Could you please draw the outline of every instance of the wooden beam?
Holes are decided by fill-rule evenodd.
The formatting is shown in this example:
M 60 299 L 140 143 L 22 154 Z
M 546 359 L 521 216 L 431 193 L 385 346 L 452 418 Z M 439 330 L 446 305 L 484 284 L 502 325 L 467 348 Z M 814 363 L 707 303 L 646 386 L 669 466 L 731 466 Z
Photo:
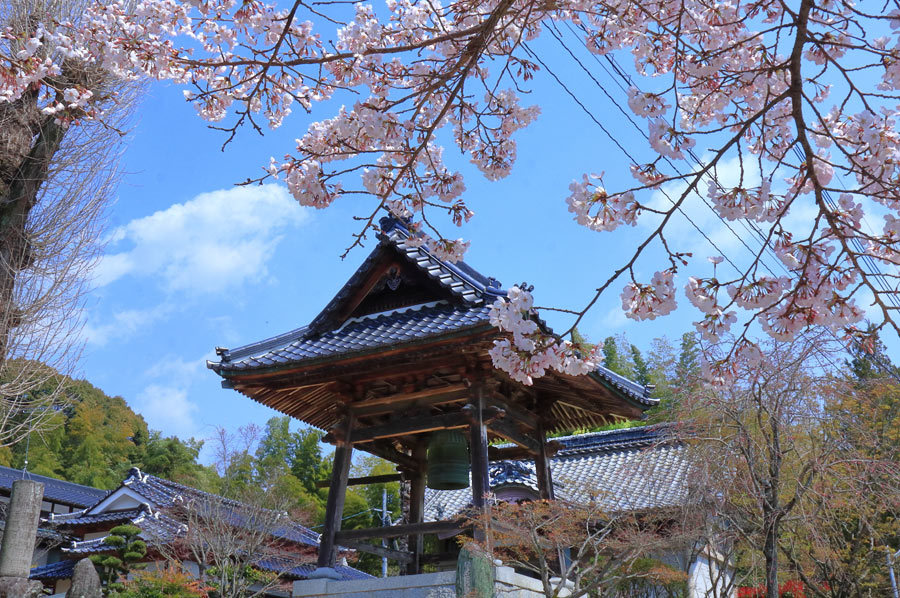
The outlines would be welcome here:
M 382 407 L 392 405 L 398 402 L 415 401 L 422 399 L 427 399 L 460 392 L 465 393 L 467 389 L 464 384 L 454 384 L 452 385 L 426 388 L 421 390 L 409 393 L 401 393 L 393 395 L 360 401 L 353 402 L 349 404 L 350 408 L 359 414 L 363 410 L 369 408 Z
M 438 553 L 423 555 L 422 560 L 422 564 L 437 564 L 445 562 L 456 562 L 459 555 L 455 552 L 441 552 L 443 553 Z
M 516 445 L 516 446 L 501 447 L 489 446 L 488 452 L 490 461 L 511 460 L 532 460 L 535 454 L 529 449 Z M 554 441 L 548 441 L 545 445 L 548 457 L 555 455 L 562 447 L 561 443 Z
M 490 431 L 514 443 L 527 450 L 532 454 L 536 454 L 541 449 L 540 444 L 537 440 L 519 431 L 512 422 L 501 420 L 497 420 L 488 424 Z
M 539 424 L 539 420 L 538 416 L 505 399 L 502 395 L 495 393 L 486 398 L 486 405 L 496 407 L 502 409 L 506 412 L 506 418 L 515 420 L 533 429 L 537 428 Z
M 326 503 L 325 523 L 318 550 L 317 566 L 321 568 L 334 568 L 336 560 L 336 535 L 340 531 L 346 492 L 346 487 L 352 455 L 353 447 L 350 443 L 353 424 L 353 413 L 347 415 L 344 424 L 346 435 L 345 441 L 337 445 L 334 455 L 332 480 Z
M 400 399 L 395 403 L 378 406 L 367 407 L 354 410 L 358 417 L 369 417 L 389 414 L 445 405 L 465 401 L 467 397 L 466 391 L 456 391 L 428 398 L 423 398 L 412 400 Z
M 374 538 L 386 538 L 421 534 L 454 533 L 464 530 L 464 521 L 459 520 L 455 521 L 442 521 L 413 524 L 403 524 L 384 527 L 347 530 L 342 530 L 336 534 L 336 541 L 343 546 L 355 540 Z
M 488 466 L 488 439 L 487 428 L 484 421 L 484 385 L 476 384 L 472 389 L 471 405 L 470 444 L 471 482 L 473 501 L 473 506 L 477 509 L 482 509 L 485 505 L 485 496 L 490 490 Z
M 382 458 L 399 466 L 399 467 L 408 471 L 414 471 L 417 467 L 416 462 L 408 455 L 397 450 L 387 441 L 375 441 L 364 444 L 360 449 Z
M 410 485 L 409 508 L 409 524 L 424 523 L 424 511 L 426 484 L 425 472 L 426 468 L 427 446 L 424 438 L 420 438 L 412 451 L 412 456 L 421 465 L 411 474 Z M 415 558 L 407 565 L 407 575 L 413 575 L 421 573 L 421 557 L 424 551 L 424 539 L 422 534 L 411 534 L 408 538 L 408 546 Z
M 401 476 L 398 472 L 397 474 L 389 474 L 370 476 L 366 476 L 354 478 L 348 478 L 346 484 L 349 486 L 373 484 L 382 483 L 397 482 L 401 480 Z M 331 480 L 318 480 L 315 484 L 317 488 L 327 488 L 331 485 Z
M 539 445 L 539 450 L 535 456 L 535 463 L 537 482 L 541 500 L 553 500 L 555 497 L 550 466 L 546 448 L 545 430 L 542 424 L 538 426 L 537 434 L 537 438 Z
M 403 564 L 411 563 L 414 559 L 414 555 L 409 552 L 396 550 L 363 542 L 352 540 L 344 540 L 340 543 L 348 548 L 354 549 L 358 551 L 373 554 L 393 560 Z
M 449 413 L 440 415 L 409 418 L 403 418 L 381 425 L 367 427 L 354 430 L 352 434 L 354 444 L 369 442 L 375 440 L 425 433 L 438 430 L 461 428 L 466 427 L 468 422 L 464 414 L 460 413 Z

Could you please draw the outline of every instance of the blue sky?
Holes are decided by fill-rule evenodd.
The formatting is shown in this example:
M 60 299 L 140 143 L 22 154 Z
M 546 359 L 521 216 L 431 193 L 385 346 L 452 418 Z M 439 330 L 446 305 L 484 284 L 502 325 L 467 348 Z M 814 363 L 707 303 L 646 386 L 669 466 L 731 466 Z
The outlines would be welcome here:
M 261 425 L 276 413 L 220 386 L 218 377 L 204 367 L 215 346 L 236 347 L 304 325 L 315 316 L 363 260 L 375 242 L 340 259 L 358 225 L 351 218 L 372 208 L 360 199 L 344 199 L 322 212 L 300 207 L 280 185 L 236 187 L 234 183 L 259 175 L 271 156 L 283 156 L 312 120 L 331 117 L 336 106 L 321 106 L 312 118 L 296 113 L 278 130 L 262 137 L 247 129 L 222 152 L 223 134 L 207 128 L 174 85 L 155 84 L 142 102 L 124 159 L 125 176 L 108 217 L 106 252 L 96 271 L 96 288 L 87 299 L 86 348 L 78 373 L 110 394 L 120 395 L 154 427 L 167 435 L 210 437 L 217 425 L 232 429 L 251 422 Z M 569 183 L 585 172 L 604 173 L 608 188 L 632 186 L 627 160 L 592 120 L 544 73 L 539 72 L 534 91 L 523 103 L 541 105 L 542 117 L 518 136 L 518 161 L 509 178 L 488 183 L 463 159 L 457 161 L 467 176 L 466 200 L 477 214 L 463 229 L 444 233 L 472 240 L 466 261 L 484 273 L 499 278 L 507 286 L 524 281 L 534 285 L 538 304 L 580 307 L 650 229 L 650 223 L 612 233 L 595 233 L 575 224 L 565 206 Z M 668 317 L 638 324 L 626 319 L 620 310 L 620 283 L 593 310 L 581 328 L 592 341 L 623 332 L 643 349 L 653 337 L 667 335 L 675 341 L 698 315 L 682 296 L 679 311 Z M 681 250 L 694 252 L 691 273 L 711 268 L 705 257 L 725 252 L 740 261 L 746 253 L 738 236 L 726 229 L 710 210 L 697 201 L 686 209 L 697 228 L 678 216 L 667 238 Z M 651 159 L 645 141 L 589 79 L 553 47 L 546 47 L 549 62 L 617 140 L 640 158 Z M 656 251 L 639 263 L 639 273 L 647 280 L 660 262 Z M 566 321 L 548 313 L 549 322 L 564 330 Z M 624 95 L 607 80 L 608 88 L 624 105 Z M 701 238 L 697 227 L 715 241 L 718 251 Z

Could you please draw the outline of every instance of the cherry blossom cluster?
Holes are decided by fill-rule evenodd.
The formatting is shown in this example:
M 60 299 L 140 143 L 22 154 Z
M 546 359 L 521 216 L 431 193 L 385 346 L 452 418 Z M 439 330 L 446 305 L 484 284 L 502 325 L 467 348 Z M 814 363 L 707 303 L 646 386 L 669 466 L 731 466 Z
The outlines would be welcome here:
M 567 199 L 568 208 L 570 212 L 574 213 L 576 221 L 580 224 L 596 231 L 608 231 L 613 230 L 621 224 L 634 226 L 641 211 L 641 206 L 636 202 L 633 192 L 627 192 L 610 196 L 604 188 L 592 182 L 599 179 L 595 174 L 590 177 L 584 175 L 581 182 L 574 182 L 569 185 L 571 193 Z
M 657 272 L 652 277 L 650 284 L 644 284 L 633 282 L 626 285 L 621 294 L 622 307 L 627 317 L 637 320 L 654 319 L 659 316 L 663 316 L 672 312 L 676 307 L 674 280 L 674 273 L 671 269 Z
M 516 134 L 539 118 L 539 107 L 522 105 L 522 95 L 540 70 L 523 44 L 536 39 L 549 22 L 572 24 L 588 51 L 602 57 L 630 53 L 638 79 L 626 90 L 628 108 L 646 124 L 648 160 L 630 166 L 637 187 L 608 191 L 595 176 L 575 174 L 566 203 L 576 222 L 600 233 L 634 225 L 651 213 L 664 220 L 600 289 L 605 289 L 627 271 L 621 302 L 629 317 L 641 320 L 665 315 L 676 309 L 675 274 L 689 267 L 685 295 L 702 316 L 695 326 L 709 340 L 721 339 L 740 319 L 745 329 L 756 320 L 774 338 L 787 339 L 811 325 L 848 330 L 865 316 L 858 297 L 871 296 L 883 322 L 900 333 L 887 301 L 900 280 L 900 132 L 900 10 L 884 16 L 863 11 L 851 3 L 799 0 L 795 6 L 772 0 L 745 2 L 694 0 L 555 0 L 457 0 L 444 3 L 388 0 L 384 9 L 362 2 L 331 20 L 301 2 L 282 6 L 257 0 L 140 0 L 91 3 L 78 22 L 40 23 L 31 32 L 0 31 L 0 102 L 13 102 L 32 89 L 45 113 L 65 122 L 101 116 L 106 97 L 88 83 L 59 77 L 65 67 L 76 63 L 124 78 L 152 78 L 180 83 L 201 117 L 236 135 L 242 127 L 281 127 L 296 108 L 310 112 L 335 99 L 340 107 L 309 125 L 280 158 L 272 159 L 259 179 L 281 178 L 299 203 L 324 209 L 344 197 L 370 196 L 357 244 L 382 208 L 412 221 L 413 239 L 444 259 L 461 260 L 468 242 L 440 232 L 430 215 L 436 212 L 458 226 L 471 219 L 464 176 L 444 159 L 444 144 L 452 144 L 489 180 L 507 177 L 516 163 Z M 733 268 L 709 277 L 689 261 L 696 247 L 672 247 L 665 239 L 665 222 L 694 194 L 701 194 L 720 218 L 758 230 L 765 246 L 748 260 L 732 260 Z M 507 300 L 516 317 L 497 325 L 512 336 L 494 348 L 495 362 L 529 380 L 550 368 L 567 370 L 581 367 L 568 346 L 527 331 L 532 306 L 519 296 Z M 648 284 L 633 279 L 633 272 L 650 240 L 664 249 L 670 268 L 658 270 Z M 640 198 L 672 180 L 684 183 L 668 209 L 652 209 Z M 716 175 L 728 157 L 739 160 L 739 181 L 725 185 Z M 887 290 L 860 266 L 871 261 L 890 269 Z M 881 204 L 883 225 L 870 231 L 865 217 L 873 201 Z M 768 272 L 762 259 L 773 253 L 784 272 Z M 798 228 L 796 216 L 810 205 L 816 213 Z M 695 147 L 707 153 L 699 162 Z
M 543 330 L 538 322 L 531 293 L 517 286 L 512 286 L 505 297 L 498 298 L 491 307 L 490 322 L 502 331 L 509 333 L 509 337 L 494 341 L 494 345 L 489 352 L 494 366 L 508 373 L 512 379 L 531 386 L 534 378 L 542 377 L 550 369 L 570 375 L 582 375 L 597 369 L 602 345 L 595 346 L 590 355 L 580 355 L 569 341 L 559 339 Z

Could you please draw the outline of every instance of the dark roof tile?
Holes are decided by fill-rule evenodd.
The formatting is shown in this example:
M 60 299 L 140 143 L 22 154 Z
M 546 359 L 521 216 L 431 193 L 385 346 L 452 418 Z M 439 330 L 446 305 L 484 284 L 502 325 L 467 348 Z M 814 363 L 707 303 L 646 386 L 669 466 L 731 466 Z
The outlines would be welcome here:
M 10 491 L 14 481 L 21 479 L 29 479 L 44 484 L 44 500 L 69 505 L 82 508 L 92 506 L 110 493 L 108 491 L 69 482 L 16 469 L 0 466 L 0 488 Z
M 30 572 L 30 579 L 44 580 L 48 581 L 60 579 L 68 579 L 72 577 L 76 560 L 64 560 L 32 568 Z
M 681 505 L 687 497 L 687 478 L 689 467 L 685 445 L 673 438 L 671 425 L 657 425 L 555 438 L 564 446 L 551 460 L 551 468 L 557 497 L 565 500 L 586 501 L 593 495 L 610 511 L 624 511 L 667 508 Z M 490 476 L 492 489 L 518 485 L 538 491 L 533 463 L 525 461 L 491 462 Z M 431 521 L 451 518 L 471 504 L 471 489 L 447 491 L 428 490 L 426 497 L 426 520 Z
M 355 352 L 419 340 L 471 327 L 488 325 L 490 308 L 486 306 L 458 306 L 443 302 L 428 304 L 400 309 L 390 312 L 352 319 L 336 330 L 319 335 L 312 335 L 307 328 L 301 329 L 298 337 L 280 337 L 285 344 L 279 346 L 268 343 L 259 343 L 266 350 L 260 354 L 247 354 L 244 348 L 232 353 L 232 360 L 210 364 L 215 370 L 224 373 L 264 367 L 287 365 L 305 360 Z

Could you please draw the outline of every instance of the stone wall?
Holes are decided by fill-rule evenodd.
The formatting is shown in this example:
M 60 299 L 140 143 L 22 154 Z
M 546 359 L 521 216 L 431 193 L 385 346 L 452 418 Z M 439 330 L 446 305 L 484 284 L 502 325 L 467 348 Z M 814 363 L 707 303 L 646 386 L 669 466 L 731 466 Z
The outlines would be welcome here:
M 292 598 L 456 598 L 456 571 L 446 571 L 437 573 L 346 581 L 339 581 L 320 579 L 297 581 L 293 584 Z M 495 567 L 495 598 L 542 598 L 543 594 L 539 581 L 517 573 L 511 567 Z

